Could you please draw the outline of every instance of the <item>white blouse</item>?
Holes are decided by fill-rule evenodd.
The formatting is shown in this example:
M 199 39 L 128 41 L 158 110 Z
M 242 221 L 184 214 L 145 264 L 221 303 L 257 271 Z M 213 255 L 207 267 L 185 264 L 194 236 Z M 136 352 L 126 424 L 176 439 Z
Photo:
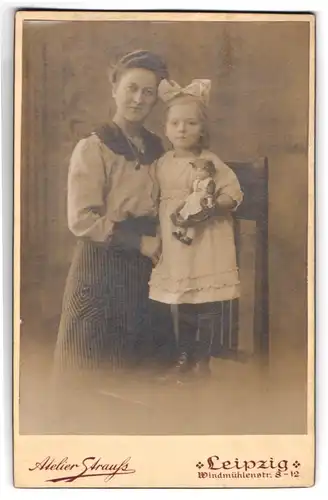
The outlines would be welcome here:
M 127 161 L 123 155 L 114 153 L 100 140 L 96 134 L 91 135 L 79 141 L 74 150 L 70 162 L 68 178 L 68 225 L 71 232 L 78 237 L 84 237 L 96 242 L 105 242 L 111 239 L 115 222 L 120 222 L 130 216 L 156 216 L 156 207 L 158 196 L 158 190 L 155 184 L 154 165 L 142 165 L 139 170 L 135 168 L 135 161 Z

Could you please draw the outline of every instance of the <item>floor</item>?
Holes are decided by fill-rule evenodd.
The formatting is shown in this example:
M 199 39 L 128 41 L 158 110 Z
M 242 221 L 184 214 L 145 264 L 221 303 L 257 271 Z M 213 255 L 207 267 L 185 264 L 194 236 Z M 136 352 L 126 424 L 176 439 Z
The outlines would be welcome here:
M 57 405 L 55 396 L 51 391 L 50 379 L 53 352 L 59 318 L 57 313 L 47 313 L 51 308 L 44 307 L 37 293 L 27 295 L 22 303 L 22 317 L 20 349 L 20 433 L 25 434 L 169 434 L 300 434 L 306 432 L 306 365 L 304 353 L 294 353 L 271 360 L 269 369 L 263 369 L 251 360 L 245 363 L 230 360 L 212 359 L 212 376 L 210 380 L 193 382 L 181 385 L 160 382 L 148 374 L 132 374 L 125 379 L 102 376 L 91 392 L 81 387 L 74 397 L 66 399 L 63 406 Z M 52 311 L 58 311 L 58 305 L 52 302 Z
M 264 372 L 252 362 L 244 364 L 233 361 L 216 359 L 212 361 L 212 376 L 210 380 L 203 381 L 195 379 L 183 385 L 173 382 L 164 382 L 146 374 L 131 374 L 126 379 L 101 377 L 91 392 L 82 387 L 75 392 L 75 397 L 63 402 L 62 410 L 54 403 L 56 399 L 50 388 L 51 361 L 48 354 L 43 356 L 39 346 L 33 349 L 31 344 L 29 355 L 27 345 L 21 366 L 20 406 L 20 432 L 24 434 L 219 434 L 276 434 L 304 433 L 306 424 L 305 386 L 288 381 L 281 375 L 277 377 Z M 39 362 L 41 355 L 43 362 Z

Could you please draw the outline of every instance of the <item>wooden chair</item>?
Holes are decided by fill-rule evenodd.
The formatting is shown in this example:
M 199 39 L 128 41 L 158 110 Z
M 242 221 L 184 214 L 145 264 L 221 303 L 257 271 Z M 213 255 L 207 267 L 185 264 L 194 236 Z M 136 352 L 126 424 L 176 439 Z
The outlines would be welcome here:
M 236 174 L 244 194 L 244 198 L 243 202 L 235 213 L 234 221 L 235 225 L 235 236 L 237 255 L 237 265 L 240 260 L 240 221 L 245 220 L 254 221 L 256 225 L 255 242 L 255 279 L 254 316 L 254 329 L 253 333 L 254 343 L 254 355 L 266 361 L 269 354 L 269 301 L 268 278 L 268 161 L 266 157 L 252 162 L 228 162 L 228 164 Z M 238 338 L 238 301 L 236 301 L 235 312 L 233 319 L 233 335 Z M 238 348 L 238 341 L 233 344 Z
M 243 202 L 234 214 L 234 223 L 237 260 L 238 265 L 240 261 L 241 225 L 242 220 L 254 221 L 256 226 L 255 241 L 255 282 L 253 322 L 254 327 L 253 336 L 254 356 L 264 362 L 268 360 L 269 349 L 268 298 L 268 164 L 267 157 L 256 161 L 242 162 L 226 162 L 235 173 L 240 183 L 244 196 Z M 244 356 L 238 346 L 239 326 L 239 299 L 222 304 L 221 311 L 210 313 L 200 317 L 199 331 L 205 326 L 212 328 L 212 356 L 243 360 Z

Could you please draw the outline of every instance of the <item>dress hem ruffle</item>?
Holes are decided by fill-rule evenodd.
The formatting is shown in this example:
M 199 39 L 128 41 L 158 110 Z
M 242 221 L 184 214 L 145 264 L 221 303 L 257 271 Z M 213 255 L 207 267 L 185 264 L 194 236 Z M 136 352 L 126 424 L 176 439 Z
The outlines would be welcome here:
M 240 297 L 240 283 L 235 285 L 229 285 L 222 287 L 210 287 L 199 290 L 187 290 L 179 292 L 173 292 L 168 290 L 164 290 L 156 287 L 151 287 L 149 296 L 151 298 L 149 299 L 168 304 L 182 304 L 186 303 L 197 304 L 201 303 L 223 301 L 236 299 Z

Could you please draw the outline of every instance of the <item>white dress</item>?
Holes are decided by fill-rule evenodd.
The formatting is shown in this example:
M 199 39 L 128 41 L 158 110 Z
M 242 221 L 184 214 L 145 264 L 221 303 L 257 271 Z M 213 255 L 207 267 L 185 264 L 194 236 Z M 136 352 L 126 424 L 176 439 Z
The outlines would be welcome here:
M 190 162 L 190 158 L 177 158 L 172 150 L 157 161 L 156 174 L 160 190 L 160 199 L 159 212 L 162 242 L 162 254 L 158 264 L 153 270 L 150 281 L 150 298 L 157 301 L 170 304 L 199 303 L 231 300 L 238 297 L 240 293 L 239 277 L 236 262 L 236 254 L 232 218 L 230 214 L 223 216 L 217 216 L 195 226 L 195 236 L 191 246 L 184 245 L 172 235 L 173 223 L 169 217 L 186 198 L 190 192 L 193 181 L 193 168 Z M 228 195 L 239 204 L 242 200 L 242 194 L 238 180 L 233 171 L 211 152 L 206 150 L 202 152 L 201 157 L 212 161 L 216 169 L 214 180 L 216 184 L 216 192 Z

